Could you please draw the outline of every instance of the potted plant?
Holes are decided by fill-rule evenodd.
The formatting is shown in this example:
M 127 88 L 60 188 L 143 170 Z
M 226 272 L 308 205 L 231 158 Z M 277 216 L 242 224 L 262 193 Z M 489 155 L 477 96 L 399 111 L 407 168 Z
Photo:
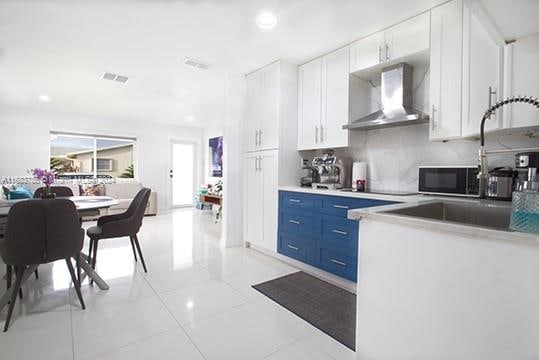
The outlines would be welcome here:
M 45 185 L 45 189 L 41 195 L 42 199 L 54 199 L 57 195 L 52 192 L 51 187 L 55 180 L 55 175 L 52 171 L 38 168 L 34 168 L 36 169 L 31 169 L 31 172 L 35 179 L 41 181 Z

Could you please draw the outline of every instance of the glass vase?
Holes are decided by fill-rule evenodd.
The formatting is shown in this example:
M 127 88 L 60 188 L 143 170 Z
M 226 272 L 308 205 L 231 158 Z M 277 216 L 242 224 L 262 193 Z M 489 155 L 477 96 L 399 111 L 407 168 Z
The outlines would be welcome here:
M 522 191 L 517 191 L 513 192 L 512 201 L 512 208 L 510 222 L 510 228 L 516 231 L 530 233 L 535 233 L 539 234 L 539 192 L 531 190 L 524 190 Z

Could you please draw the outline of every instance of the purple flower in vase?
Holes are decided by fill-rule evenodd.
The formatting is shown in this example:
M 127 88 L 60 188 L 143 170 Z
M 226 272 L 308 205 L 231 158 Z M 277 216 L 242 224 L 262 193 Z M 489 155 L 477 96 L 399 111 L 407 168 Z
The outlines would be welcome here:
M 55 180 L 55 175 L 52 171 L 38 168 L 35 168 L 30 170 L 35 179 L 40 181 L 44 184 L 46 189 L 45 188 L 44 194 L 45 194 L 50 197 L 52 195 L 50 187 L 54 182 Z

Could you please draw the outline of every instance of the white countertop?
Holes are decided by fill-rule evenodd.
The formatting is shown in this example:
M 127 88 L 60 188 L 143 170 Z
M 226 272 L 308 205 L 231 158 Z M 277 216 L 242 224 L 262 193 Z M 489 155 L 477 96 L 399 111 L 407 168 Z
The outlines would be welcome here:
M 400 202 L 400 204 L 395 204 L 351 210 L 348 213 L 348 218 L 353 220 L 366 219 L 366 218 L 389 222 L 395 222 L 411 225 L 415 227 L 429 228 L 438 231 L 446 231 L 471 236 L 478 236 L 495 240 L 516 241 L 539 244 L 539 234 L 532 234 L 500 230 L 491 228 L 481 227 L 431 219 L 386 213 L 384 211 L 416 206 L 422 204 L 429 203 L 438 200 L 461 202 L 486 206 L 503 207 L 511 206 L 510 202 L 468 198 L 436 196 L 420 195 L 390 195 L 370 193 L 350 192 L 335 190 L 320 190 L 295 186 L 281 186 L 278 190 L 324 195 L 383 200 Z
M 306 193 L 312 194 L 325 195 L 338 196 L 354 198 L 374 199 L 391 201 L 404 202 L 415 201 L 419 199 L 424 199 L 425 195 L 418 194 L 408 195 L 397 195 L 379 194 L 373 193 L 359 192 L 336 190 L 314 189 L 309 187 L 289 186 L 280 186 L 278 190 L 286 191 Z

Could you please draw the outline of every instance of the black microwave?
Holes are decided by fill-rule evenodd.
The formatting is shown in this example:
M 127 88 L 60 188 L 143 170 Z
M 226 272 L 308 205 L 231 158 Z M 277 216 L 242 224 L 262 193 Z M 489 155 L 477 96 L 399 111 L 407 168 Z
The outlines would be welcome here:
M 428 194 L 454 196 L 479 197 L 479 191 L 478 166 L 425 166 L 419 168 L 418 193 Z

